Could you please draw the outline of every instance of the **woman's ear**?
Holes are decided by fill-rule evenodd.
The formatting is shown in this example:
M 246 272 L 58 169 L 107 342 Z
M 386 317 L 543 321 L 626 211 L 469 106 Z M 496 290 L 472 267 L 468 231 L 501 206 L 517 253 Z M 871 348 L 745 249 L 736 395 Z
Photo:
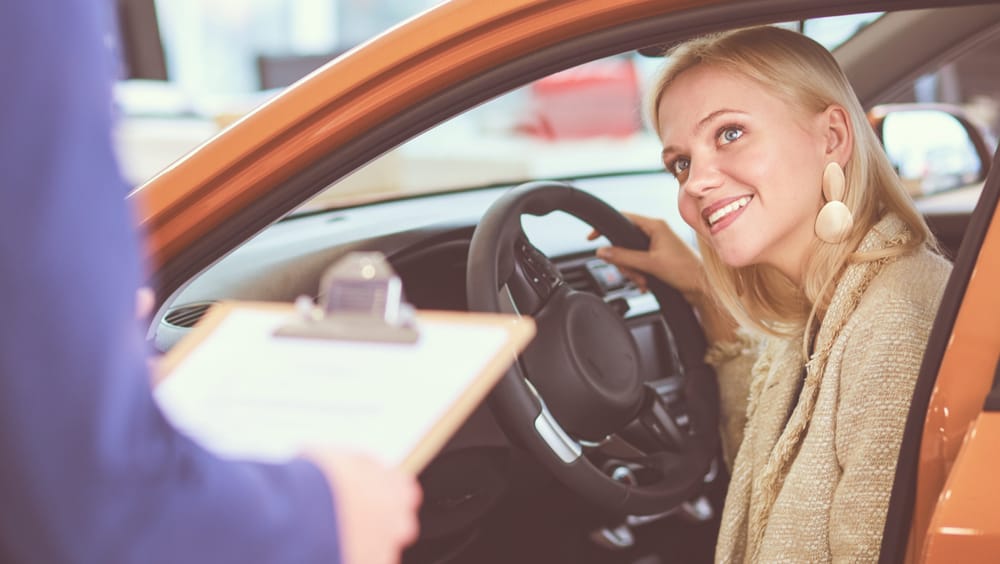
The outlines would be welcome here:
M 822 121 L 826 146 L 826 153 L 830 161 L 836 161 L 844 168 L 851 156 L 853 149 L 853 131 L 849 115 L 846 109 L 838 104 L 831 104 L 823 113 Z

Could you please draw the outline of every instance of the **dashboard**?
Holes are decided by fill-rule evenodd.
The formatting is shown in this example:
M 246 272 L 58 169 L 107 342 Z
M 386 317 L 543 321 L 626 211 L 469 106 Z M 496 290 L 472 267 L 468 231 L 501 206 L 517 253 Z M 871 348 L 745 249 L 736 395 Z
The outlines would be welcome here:
M 300 295 L 315 296 L 323 270 L 344 254 L 358 250 L 383 252 L 403 280 L 406 297 L 420 309 L 465 310 L 465 263 L 473 231 L 489 205 L 511 187 L 500 187 L 425 196 L 289 218 L 275 223 L 202 272 L 165 301 L 157 315 L 148 336 L 160 352 L 168 351 L 200 318 L 212 303 L 223 300 L 255 300 L 292 302 Z M 663 218 L 690 243 L 694 241 L 693 233 L 676 212 L 674 182 L 667 174 L 654 173 L 580 179 L 572 182 L 576 187 L 596 195 L 618 209 Z M 544 217 L 524 216 L 521 223 L 531 243 L 551 259 L 580 289 L 597 292 L 600 288 L 583 284 L 596 283 L 579 259 L 594 258 L 594 250 L 609 243 L 604 239 L 586 240 L 591 228 L 572 216 L 559 212 Z M 628 294 L 633 317 L 650 309 L 650 298 Z M 618 298 L 626 288 L 612 289 Z

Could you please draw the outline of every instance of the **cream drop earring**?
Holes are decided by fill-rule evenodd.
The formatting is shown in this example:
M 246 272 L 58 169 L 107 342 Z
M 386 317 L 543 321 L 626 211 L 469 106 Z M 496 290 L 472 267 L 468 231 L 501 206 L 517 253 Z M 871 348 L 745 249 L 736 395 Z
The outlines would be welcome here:
M 846 182 L 844 172 L 837 162 L 831 162 L 825 167 L 822 183 L 822 191 L 827 202 L 823 205 L 815 221 L 815 232 L 818 238 L 825 242 L 833 244 L 842 242 L 848 235 L 853 227 L 853 215 L 849 208 L 843 203 Z

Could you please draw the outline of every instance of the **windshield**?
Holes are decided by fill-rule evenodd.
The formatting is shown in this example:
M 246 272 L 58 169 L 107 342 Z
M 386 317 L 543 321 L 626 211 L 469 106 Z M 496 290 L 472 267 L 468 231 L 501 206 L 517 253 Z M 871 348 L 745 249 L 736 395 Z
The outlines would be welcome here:
M 661 170 L 659 142 L 644 119 L 642 101 L 648 82 L 664 60 L 627 53 L 578 66 L 543 78 L 497 98 L 441 124 L 398 147 L 324 190 L 295 213 L 337 208 L 418 194 L 509 184 L 538 179 L 560 179 Z M 128 180 L 136 186 L 281 89 L 338 54 L 436 3 L 424 0 L 360 2 L 348 0 L 174 0 L 155 3 L 167 80 L 126 80 L 118 86 L 118 100 L 124 112 L 118 134 L 123 170 Z M 791 22 L 782 25 L 806 33 L 832 49 L 880 16 L 880 12 Z
M 350 176 L 332 185 L 298 210 L 303 213 L 416 194 L 520 183 L 540 179 L 574 179 L 613 174 L 639 173 L 662 170 L 660 142 L 646 118 L 643 103 L 649 84 L 665 60 L 661 57 L 648 57 L 633 52 L 594 61 L 537 80 L 445 122 L 391 151 Z M 839 45 L 882 14 L 873 13 L 791 22 L 782 25 L 811 35 L 829 48 Z

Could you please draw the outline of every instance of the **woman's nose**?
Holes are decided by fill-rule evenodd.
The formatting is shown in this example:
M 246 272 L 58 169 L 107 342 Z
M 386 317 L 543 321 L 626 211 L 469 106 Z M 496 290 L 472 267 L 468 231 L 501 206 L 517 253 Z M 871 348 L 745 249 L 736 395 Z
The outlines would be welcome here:
M 703 157 L 699 159 L 692 159 L 689 165 L 688 173 L 688 177 L 682 188 L 690 195 L 697 197 L 703 196 L 711 190 L 720 186 L 722 182 L 722 175 L 715 161 L 710 157 Z

